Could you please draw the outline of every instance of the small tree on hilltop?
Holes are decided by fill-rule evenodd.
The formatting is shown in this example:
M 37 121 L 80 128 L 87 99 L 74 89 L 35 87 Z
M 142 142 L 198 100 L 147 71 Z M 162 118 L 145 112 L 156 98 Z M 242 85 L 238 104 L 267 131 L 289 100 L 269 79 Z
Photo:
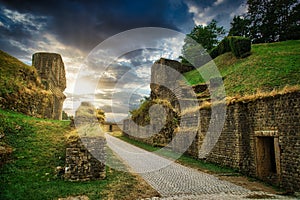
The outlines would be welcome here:
M 208 52 L 209 52 L 218 44 L 219 40 L 223 37 L 225 33 L 225 29 L 221 26 L 217 26 L 217 22 L 216 20 L 212 20 L 207 26 L 199 25 L 194 27 L 191 33 L 187 34 L 184 43 L 182 50 L 182 55 L 180 58 L 182 59 L 182 63 L 190 63 L 186 60 L 193 60 L 194 57 L 195 58 L 199 57 L 199 55 L 208 55 L 207 51 Z M 203 51 L 199 51 L 199 44 L 203 46 Z

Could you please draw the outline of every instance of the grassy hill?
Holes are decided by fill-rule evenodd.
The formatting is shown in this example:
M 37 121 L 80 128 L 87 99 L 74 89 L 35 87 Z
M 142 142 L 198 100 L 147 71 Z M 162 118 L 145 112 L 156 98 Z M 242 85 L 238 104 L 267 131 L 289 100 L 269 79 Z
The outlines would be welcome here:
M 92 199 L 133 199 L 142 198 L 146 196 L 154 196 L 159 195 L 144 181 L 135 175 L 125 172 L 121 172 L 107 167 L 106 172 L 107 176 L 105 180 L 92 181 L 86 182 L 74 182 L 64 181 L 62 177 L 56 174 L 56 166 L 64 166 L 65 154 L 65 138 L 70 130 L 69 121 L 48 120 L 31 117 L 18 113 L 10 111 L 5 111 L 0 109 L 0 134 L 5 136 L 0 139 L 0 152 L 3 146 L 9 146 L 14 150 L 8 162 L 0 167 L 0 199 L 10 200 L 37 200 L 56 199 L 69 196 L 85 195 Z M 112 155 L 108 155 L 112 161 L 121 164 L 119 160 Z
M 38 75 L 37 70 L 33 66 L 29 66 L 23 63 L 17 59 L 4 52 L 0 50 L 0 108 L 12 110 L 20 112 L 28 115 L 40 117 L 44 116 L 49 110 L 49 106 L 52 101 L 53 103 L 53 94 L 49 91 L 45 90 Z
M 38 80 L 38 75 L 36 70 L 34 67 L 30 66 L 27 65 L 15 58 L 4 52 L 0 50 L 0 96 L 2 96 L 16 92 L 24 87 L 34 88 L 42 86 L 41 85 L 39 78 Z
M 252 45 L 251 56 L 241 59 L 236 59 L 232 53 L 226 53 L 215 58 L 214 62 L 218 68 L 224 80 L 225 89 L 228 96 L 252 94 L 261 91 L 266 92 L 275 89 L 281 89 L 288 86 L 300 85 L 300 40 L 295 41 L 289 41 L 274 43 Z M 199 68 L 184 74 L 190 85 L 195 85 L 204 82 L 198 71 L 209 71 L 209 66 L 213 63 L 211 62 Z

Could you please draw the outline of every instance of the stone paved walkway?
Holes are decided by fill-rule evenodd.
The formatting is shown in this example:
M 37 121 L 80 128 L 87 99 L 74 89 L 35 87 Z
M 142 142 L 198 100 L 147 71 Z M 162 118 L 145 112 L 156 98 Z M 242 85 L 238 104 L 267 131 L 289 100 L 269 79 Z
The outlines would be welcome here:
M 175 200 L 184 199 L 244 199 L 248 196 L 259 195 L 267 195 L 263 192 L 254 192 L 229 182 L 221 180 L 212 175 L 189 168 L 173 162 L 167 159 L 127 143 L 121 140 L 106 134 L 107 143 L 110 148 L 130 167 L 132 171 L 139 174 L 156 190 L 161 194 L 162 198 L 158 199 Z M 276 196 L 268 194 L 274 198 L 281 199 L 285 197 Z M 152 198 L 157 199 L 159 198 Z

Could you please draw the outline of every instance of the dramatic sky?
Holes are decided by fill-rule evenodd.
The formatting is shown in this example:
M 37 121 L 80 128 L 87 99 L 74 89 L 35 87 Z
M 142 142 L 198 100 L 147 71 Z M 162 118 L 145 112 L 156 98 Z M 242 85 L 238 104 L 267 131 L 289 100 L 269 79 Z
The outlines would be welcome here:
M 233 16 L 245 13 L 247 9 L 243 0 L 133 0 L 92 0 L 88 1 L 78 0 L 63 0 L 59 1 L 49 0 L 38 1 L 32 0 L 10 0 L 4 1 L 0 0 L 0 49 L 16 57 L 27 64 L 31 65 L 31 57 L 33 53 L 41 51 L 60 53 L 65 64 L 67 80 L 66 99 L 64 109 L 72 115 L 81 101 L 92 101 L 96 107 L 101 107 L 106 111 L 108 120 L 119 120 L 127 116 L 128 108 L 124 108 L 126 103 L 129 104 L 129 109 L 136 107 L 143 96 L 149 95 L 150 67 L 153 62 L 163 56 L 172 59 L 178 59 L 183 39 L 182 35 L 163 32 L 159 36 L 156 32 L 150 48 L 145 44 L 139 44 L 140 49 L 126 48 L 133 43 L 138 43 L 149 38 L 146 33 L 140 33 L 145 37 L 139 37 L 135 42 L 132 38 L 127 41 L 126 37 L 131 37 L 132 35 L 123 34 L 122 42 L 115 42 L 115 35 L 131 29 L 145 27 L 158 27 L 165 28 L 185 34 L 191 31 L 195 25 L 206 25 L 213 19 L 217 20 L 219 25 L 228 30 Z M 101 62 L 91 63 L 96 58 L 102 60 L 104 47 L 109 49 L 104 54 L 116 56 L 106 67 Z M 129 49 L 128 53 L 124 50 L 122 55 L 116 55 L 114 49 Z M 111 42 L 106 45 L 101 45 L 106 40 Z

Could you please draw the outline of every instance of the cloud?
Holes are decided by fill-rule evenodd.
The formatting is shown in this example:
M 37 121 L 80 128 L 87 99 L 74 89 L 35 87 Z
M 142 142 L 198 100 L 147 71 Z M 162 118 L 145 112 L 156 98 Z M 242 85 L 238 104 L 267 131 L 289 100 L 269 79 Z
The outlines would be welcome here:
M 71 114 L 77 109 L 81 101 L 91 101 L 96 106 L 105 106 L 106 110 L 109 106 L 115 108 L 116 113 L 107 112 L 108 119 L 114 116 L 118 119 L 128 116 L 124 109 L 127 105 L 131 109 L 136 108 L 142 96 L 147 96 L 150 92 L 150 70 L 153 63 L 161 57 L 177 60 L 181 53 L 181 48 L 185 35 L 161 31 L 150 34 L 142 31 L 134 36 L 122 33 L 124 37 L 119 40 L 110 40 L 104 48 L 97 50 L 97 45 L 105 43 L 111 36 L 133 28 L 148 27 L 162 27 L 186 33 L 190 32 L 195 25 L 206 24 L 215 19 L 228 29 L 232 16 L 246 11 L 241 5 L 242 0 L 217 0 L 213 1 L 175 0 L 153 0 L 149 1 L 131 0 L 124 0 L 102 1 L 92 0 L 88 2 L 68 0 L 61 0 L 58 4 L 50 0 L 39 1 L 31 0 L 23 1 L 12 0 L 0 2 L 0 45 L 3 50 L 11 54 L 27 64 L 31 64 L 31 55 L 39 51 L 61 53 L 66 68 L 67 86 L 65 93 L 67 97 L 63 108 Z
M 238 8 L 230 13 L 230 17 L 233 18 L 235 16 L 241 16 L 245 14 L 246 12 L 247 14 L 248 6 L 247 4 L 241 4 Z
M 197 25 L 206 25 L 210 23 L 213 19 L 217 20 L 219 25 L 223 26 L 225 29 L 229 30 L 230 26 L 230 22 L 231 22 L 234 15 L 237 15 L 244 14 L 246 10 L 245 7 L 245 1 L 243 0 L 216 0 L 215 2 L 197 1 L 188 1 L 186 2 L 189 12 L 194 15 L 193 16 L 194 23 Z
M 216 6 L 217 6 L 223 3 L 225 1 L 223 0 L 219 0 L 215 1 L 213 5 Z
M 63 0 L 58 3 L 54 3 L 50 0 L 39 1 L 29 0 L 21 4 L 16 0 L 10 0 L 4 4 L 10 9 L 15 9 L 20 13 L 32 13 L 32 15 L 40 15 L 47 16 L 47 28 L 54 34 L 58 36 L 57 39 L 67 45 L 82 49 L 86 52 L 90 51 L 95 46 L 110 36 L 129 29 L 148 26 L 155 27 L 163 27 L 175 30 L 179 30 L 176 20 L 180 20 L 180 27 L 188 27 L 192 22 L 186 12 L 187 7 L 183 4 L 177 4 L 181 6 L 174 7 L 172 1 L 168 1 L 154 0 L 147 2 L 136 0 L 102 1 L 92 0 L 87 3 L 81 1 Z

